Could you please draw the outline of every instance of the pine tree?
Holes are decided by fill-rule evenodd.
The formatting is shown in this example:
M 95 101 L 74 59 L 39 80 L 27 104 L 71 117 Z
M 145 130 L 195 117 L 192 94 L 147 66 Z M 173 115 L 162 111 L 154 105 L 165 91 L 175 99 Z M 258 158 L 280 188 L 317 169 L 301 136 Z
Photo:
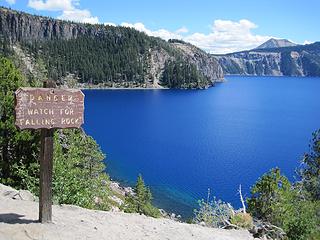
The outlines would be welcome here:
M 27 130 L 19 131 L 14 124 L 14 93 L 17 88 L 26 85 L 26 82 L 19 71 L 15 67 L 11 61 L 5 58 L 0 58 L 0 154 L 0 181 L 3 183 L 22 188 L 27 186 L 22 185 L 24 182 L 22 176 L 18 176 L 16 171 L 13 169 L 19 166 L 25 168 L 29 168 L 30 164 L 37 162 L 37 158 L 39 147 L 39 135 L 34 131 Z
M 152 198 L 152 196 L 150 190 L 146 187 L 142 178 L 141 174 L 139 174 L 135 188 L 135 191 L 137 203 L 137 209 L 139 213 L 142 213 L 143 211 L 143 207 L 147 204 L 151 202 Z
M 156 217 L 160 217 L 160 213 L 158 209 L 153 206 L 151 202 L 152 198 L 152 195 L 150 190 L 145 184 L 141 175 L 140 173 L 139 175 L 136 184 L 134 188 L 134 195 L 132 195 L 126 196 L 125 201 L 125 205 L 124 210 L 125 212 L 129 212 L 131 213 L 136 212 L 140 214 L 144 214 L 148 216 Z
M 310 146 L 310 152 L 305 154 L 303 159 L 302 162 L 303 164 L 301 169 L 300 167 L 300 171 L 299 174 L 302 180 L 302 183 L 304 187 L 311 196 L 312 200 L 320 200 L 320 129 L 313 133 L 313 137 Z

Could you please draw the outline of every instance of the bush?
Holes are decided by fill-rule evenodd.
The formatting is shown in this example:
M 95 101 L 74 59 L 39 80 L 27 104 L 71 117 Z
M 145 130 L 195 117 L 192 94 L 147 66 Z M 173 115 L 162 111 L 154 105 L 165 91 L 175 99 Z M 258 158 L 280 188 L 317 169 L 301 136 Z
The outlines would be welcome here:
M 39 150 L 39 135 L 37 131 L 29 130 L 19 131 L 14 124 L 14 92 L 20 87 L 27 86 L 27 83 L 22 75 L 14 65 L 12 61 L 6 58 L 0 57 L 0 154 L 0 182 L 16 188 L 27 188 L 30 183 L 31 179 L 24 181 L 26 174 L 28 175 L 29 169 L 34 168 L 33 164 L 37 163 Z
M 316 202 L 300 200 L 297 197 L 292 203 L 287 205 L 291 206 L 283 217 L 283 228 L 287 234 L 288 238 L 292 240 L 300 240 L 309 239 L 313 235 L 320 233 L 319 225 L 320 227 L 320 221 L 319 217 L 320 211 L 320 201 Z
M 289 239 L 293 240 L 308 239 L 310 235 L 315 234 L 319 231 L 319 218 L 320 208 L 319 201 L 311 201 L 306 199 L 298 187 L 300 185 L 292 186 L 286 177 L 282 176 L 279 169 L 272 169 L 267 174 L 263 175 L 251 189 L 251 197 L 248 201 L 248 210 L 254 216 L 282 228 L 286 233 Z
M 213 200 L 210 201 L 210 191 L 209 189 L 207 199 L 205 202 L 203 199 L 198 202 L 199 204 L 199 208 L 198 210 L 194 210 L 195 218 L 194 216 L 193 222 L 197 224 L 204 224 L 209 227 L 222 228 L 229 225 L 228 222 L 234 212 L 232 206 L 228 203 L 226 203 L 213 197 Z
M 287 178 L 280 173 L 280 169 L 276 168 L 275 169 L 271 169 L 268 173 L 264 174 L 255 184 L 251 189 L 251 198 L 247 198 L 248 207 L 248 211 L 254 216 L 260 219 L 271 222 L 276 225 L 282 223 L 277 221 L 277 213 L 275 216 L 275 208 L 282 212 L 286 210 L 280 208 L 284 207 L 279 201 L 286 197 L 290 194 L 291 184 Z
M 103 161 L 105 157 L 94 139 L 88 136 L 80 130 L 60 130 L 55 133 L 54 140 L 54 153 L 53 196 L 58 203 L 69 204 L 74 204 L 82 207 L 103 210 L 109 209 L 108 204 L 108 197 L 110 192 L 108 183 L 109 179 L 105 172 L 104 173 L 105 167 Z
M 237 226 L 241 228 L 250 229 L 253 227 L 253 219 L 249 213 L 244 213 L 240 212 L 232 216 L 230 221 L 232 224 Z
M 105 157 L 102 153 L 99 147 L 93 139 L 80 130 L 58 130 L 54 136 L 53 199 L 59 203 L 74 204 L 84 207 L 100 209 L 104 210 L 109 208 L 108 203 L 109 190 L 108 187 L 108 176 L 104 173 L 105 166 L 102 161 Z M 0 161 L 0 182 L 19 189 L 25 189 L 30 190 L 33 194 L 38 195 L 39 191 L 39 148 L 40 144 L 39 137 L 39 131 L 29 130 L 19 131 L 14 124 L 14 92 L 17 88 L 29 85 L 21 74 L 10 60 L 0 57 Z M 45 74 L 41 74 L 41 79 L 45 78 Z

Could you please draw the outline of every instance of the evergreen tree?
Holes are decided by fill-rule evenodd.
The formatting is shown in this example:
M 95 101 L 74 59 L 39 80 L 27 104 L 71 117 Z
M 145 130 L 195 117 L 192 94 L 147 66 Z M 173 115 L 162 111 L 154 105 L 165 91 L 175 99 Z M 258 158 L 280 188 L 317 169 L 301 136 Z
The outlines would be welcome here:
M 82 83 L 123 86 L 140 86 L 146 83 L 146 80 L 151 80 L 147 74 L 149 66 L 150 50 L 158 50 L 162 49 L 170 55 L 170 60 L 166 62 L 162 80 L 162 85 L 175 88 L 202 88 L 212 83 L 205 76 L 197 70 L 196 66 L 183 57 L 181 53 L 165 41 L 158 38 L 149 37 L 142 33 L 129 28 L 108 26 L 103 29 L 99 35 L 92 36 L 88 32 L 75 38 L 67 39 L 48 39 L 42 42 L 36 41 L 22 41 L 21 43 L 23 50 L 38 59 L 42 58 L 48 70 L 48 77 L 59 82 L 63 78 L 70 74 L 74 74 L 77 79 Z
M 60 130 L 56 132 L 54 139 L 54 164 L 53 187 L 53 198 L 60 203 L 73 204 L 88 208 L 105 209 L 109 209 L 109 192 L 108 183 L 109 179 L 105 172 L 105 166 L 103 162 L 104 156 L 96 142 L 90 137 L 80 130 Z M 38 160 L 40 143 L 39 140 L 39 131 L 31 130 L 18 130 L 14 124 L 14 93 L 17 88 L 23 86 L 27 86 L 26 82 L 23 77 L 10 60 L 4 58 L 0 58 L 0 182 L 14 187 L 18 189 L 23 189 L 30 190 L 33 194 L 37 195 L 39 191 L 39 164 Z
M 134 194 L 126 196 L 125 201 L 124 210 L 125 212 L 129 212 L 131 213 L 136 212 L 140 214 L 144 214 L 148 216 L 156 217 L 160 217 L 160 213 L 158 209 L 153 206 L 151 202 L 152 198 L 151 190 L 147 187 L 146 187 L 142 178 L 141 173 L 138 177 L 134 190 Z
M 302 182 L 303 186 L 310 195 L 313 200 L 317 200 L 320 201 L 320 129 L 313 133 L 312 141 L 310 145 L 310 152 L 305 154 L 303 159 L 302 161 L 303 165 L 302 166 L 299 170 L 299 174 L 302 180 Z
M 22 86 L 26 86 L 26 82 L 20 73 L 15 67 L 11 61 L 5 58 L 0 58 L 0 154 L 0 182 L 11 185 L 18 188 L 25 188 L 23 177 L 18 175 L 18 172 L 13 169 L 19 166 L 28 169 L 32 169 L 31 165 L 36 162 L 39 150 L 39 135 L 34 131 L 27 130 L 19 131 L 14 124 L 14 93 L 17 88 Z
M 108 197 L 110 192 L 109 187 L 109 179 L 105 172 L 105 166 L 103 160 L 106 158 L 93 138 L 90 137 L 80 130 L 70 130 L 60 130 L 55 133 L 54 142 L 54 163 L 53 186 L 53 197 L 58 203 L 73 204 L 87 208 L 108 209 Z
M 135 188 L 136 199 L 137 205 L 137 212 L 142 213 L 143 211 L 143 207 L 147 204 L 151 202 L 152 198 L 152 196 L 149 188 L 146 187 L 142 178 L 141 174 L 139 174 Z
M 301 192 L 299 186 L 292 185 L 286 177 L 280 174 L 280 169 L 272 169 L 258 180 L 251 190 L 251 198 L 247 199 L 248 205 L 248 210 L 254 217 L 259 218 L 281 228 L 286 232 L 288 239 L 293 240 L 316 239 L 320 236 L 320 219 L 319 215 L 320 209 L 320 201 L 311 201 L 307 199 L 302 190 Z
M 290 192 L 291 188 L 291 184 L 287 178 L 280 173 L 280 169 L 276 168 L 271 170 L 262 176 L 251 189 L 251 198 L 247 199 L 248 205 L 248 209 L 250 213 L 259 218 L 268 221 L 274 222 L 275 217 L 273 209 L 277 206 L 279 200 L 282 196 L 286 195 Z

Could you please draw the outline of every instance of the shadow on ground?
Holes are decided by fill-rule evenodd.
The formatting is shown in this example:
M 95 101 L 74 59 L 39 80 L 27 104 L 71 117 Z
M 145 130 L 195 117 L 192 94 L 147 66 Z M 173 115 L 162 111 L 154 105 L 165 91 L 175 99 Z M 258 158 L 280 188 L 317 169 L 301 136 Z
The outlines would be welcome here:
M 36 223 L 39 221 L 37 220 L 23 219 L 24 216 L 25 218 L 25 215 L 21 215 L 13 213 L 7 213 L 3 214 L 0 214 L 0 223 L 17 224 L 25 224 Z

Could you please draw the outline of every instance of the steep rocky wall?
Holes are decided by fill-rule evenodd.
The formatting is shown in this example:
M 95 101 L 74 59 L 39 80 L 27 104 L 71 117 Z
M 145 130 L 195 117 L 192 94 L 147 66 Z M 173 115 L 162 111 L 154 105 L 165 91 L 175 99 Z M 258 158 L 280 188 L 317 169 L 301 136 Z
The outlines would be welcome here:
M 171 44 L 181 51 L 185 58 L 189 61 L 196 65 L 198 70 L 202 72 L 206 76 L 213 82 L 215 81 L 219 81 L 223 80 L 224 76 L 222 67 L 221 66 L 217 60 L 209 54 L 190 44 L 186 43 L 175 42 Z
M 272 53 L 268 54 L 256 52 L 246 52 L 244 53 L 240 53 L 229 56 L 217 57 L 223 69 L 226 74 L 232 74 L 255 75 L 269 75 L 280 76 L 284 74 L 281 71 L 281 53 Z
M 104 29 L 102 25 L 96 25 L 82 24 L 63 21 L 45 17 L 36 16 L 28 14 L 6 9 L 4 8 L 0 8 L 0 33 L 9 38 L 11 43 L 15 43 L 18 41 L 22 41 L 44 40 L 60 38 L 63 39 L 67 39 L 74 38 L 80 35 L 87 34 L 94 35 L 98 35 L 102 33 Z
M 266 76 L 320 76 L 320 43 L 315 43 L 307 46 L 302 46 L 278 48 L 256 51 L 254 50 L 241 52 L 224 55 L 215 55 L 215 57 L 219 62 L 222 67 L 225 74 L 249 75 Z

